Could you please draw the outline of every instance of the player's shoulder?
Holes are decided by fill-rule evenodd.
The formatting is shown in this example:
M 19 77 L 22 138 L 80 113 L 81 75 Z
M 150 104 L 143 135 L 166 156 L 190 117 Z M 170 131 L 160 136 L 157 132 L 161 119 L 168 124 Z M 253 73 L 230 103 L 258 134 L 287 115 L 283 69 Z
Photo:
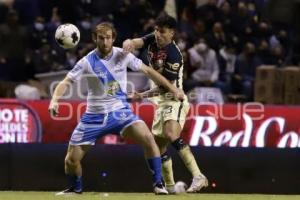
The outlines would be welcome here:
M 119 47 L 113 46 L 113 49 L 114 53 L 118 53 L 118 54 L 123 52 L 123 49 Z
M 79 59 L 77 63 L 83 64 L 87 64 L 89 61 L 94 60 L 95 60 L 97 56 L 96 55 L 96 51 L 94 50 L 89 51 L 86 55 L 85 55 L 81 58 Z
M 167 54 L 169 58 L 174 59 L 181 59 L 182 57 L 182 55 L 179 48 L 173 40 L 167 47 Z
M 133 59 L 131 58 L 136 57 L 131 53 L 125 53 L 123 52 L 123 48 L 117 47 L 113 47 L 113 52 L 115 60 L 116 59 L 127 59 L 125 60 L 129 59 Z
M 113 54 L 115 58 L 124 58 L 130 53 L 126 54 L 124 53 L 122 48 L 113 46 Z

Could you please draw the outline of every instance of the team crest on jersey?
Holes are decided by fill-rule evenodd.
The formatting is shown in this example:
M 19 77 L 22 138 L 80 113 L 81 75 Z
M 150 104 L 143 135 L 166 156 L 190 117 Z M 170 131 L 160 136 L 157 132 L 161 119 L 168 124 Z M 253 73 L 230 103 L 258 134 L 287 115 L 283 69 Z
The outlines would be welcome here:
M 107 85 L 107 94 L 112 95 L 114 95 L 119 91 L 120 87 L 117 81 L 110 81 L 112 82 L 108 82 Z
M 148 51 L 148 55 L 150 59 L 150 62 L 155 70 L 162 71 L 162 69 L 165 63 L 166 57 L 167 59 L 167 54 L 165 50 L 158 50 L 158 51 L 154 49 L 150 49 L 152 50 Z
M 127 118 L 127 114 L 126 116 L 125 112 L 122 112 L 120 115 L 120 119 L 123 120 Z

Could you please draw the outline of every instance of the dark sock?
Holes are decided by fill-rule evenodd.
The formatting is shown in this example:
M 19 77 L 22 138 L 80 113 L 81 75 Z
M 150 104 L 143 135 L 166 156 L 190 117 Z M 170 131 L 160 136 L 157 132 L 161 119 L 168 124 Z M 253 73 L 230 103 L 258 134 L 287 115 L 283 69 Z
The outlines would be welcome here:
M 173 142 L 171 143 L 174 148 L 178 151 L 179 151 L 187 146 L 183 140 L 182 138 L 179 138 L 177 139 Z
M 75 175 L 68 175 L 68 178 L 70 186 L 74 189 L 75 192 L 81 192 L 82 190 L 82 177 L 78 177 Z

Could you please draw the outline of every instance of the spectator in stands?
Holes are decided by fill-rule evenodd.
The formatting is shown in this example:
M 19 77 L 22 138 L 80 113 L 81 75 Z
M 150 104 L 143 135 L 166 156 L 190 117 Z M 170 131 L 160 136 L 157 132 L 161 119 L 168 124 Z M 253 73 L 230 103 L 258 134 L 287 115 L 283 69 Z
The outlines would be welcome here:
M 11 81 L 23 81 L 28 79 L 24 75 L 26 71 L 25 66 L 24 54 L 25 56 L 27 52 L 28 42 L 28 33 L 26 27 L 19 24 L 18 13 L 14 10 L 10 10 L 7 14 L 6 23 L 1 25 L 0 26 L 0 62 L 4 65 L 6 69 L 2 78 Z
M 271 53 L 270 52 L 270 48 L 268 43 L 267 40 L 261 40 L 258 45 L 257 52 L 257 54 L 261 60 L 263 64 L 270 64 L 272 57 Z
M 224 1 L 220 8 L 221 10 L 221 17 L 222 23 L 224 27 L 224 31 L 228 32 L 227 33 L 231 32 L 232 21 L 233 19 L 233 13 L 231 5 L 226 1 Z
M 59 70 L 62 66 L 61 64 L 57 62 L 58 58 L 57 59 L 57 54 L 53 51 L 48 43 L 43 43 L 41 48 L 38 49 L 33 52 L 32 60 L 34 67 L 36 73 L 44 73 L 52 71 L 57 71 L 58 68 Z
M 219 67 L 217 59 L 216 52 L 212 49 L 204 42 L 199 42 L 191 48 L 188 51 L 190 61 L 190 65 L 196 69 L 192 74 L 190 79 L 185 81 L 184 84 L 184 90 L 187 92 L 195 87 L 200 86 L 213 87 L 217 87 L 221 89 L 222 90 L 224 90 L 224 84 L 223 84 L 218 81 L 219 71 Z
M 238 5 L 237 12 L 233 14 L 232 28 L 233 34 L 237 36 L 239 39 L 239 44 L 240 44 L 239 48 L 242 49 L 244 44 L 248 41 L 254 42 L 255 39 L 254 34 L 255 27 L 256 23 L 252 18 L 249 13 L 247 7 L 246 3 L 242 2 L 239 2 Z
M 239 86 L 240 87 L 240 91 L 239 92 L 244 95 L 245 95 L 248 101 L 252 101 L 253 99 L 253 86 L 255 77 L 256 69 L 256 68 L 262 64 L 261 60 L 260 59 L 256 54 L 256 48 L 254 44 L 250 42 L 247 42 L 244 47 L 244 48 L 243 52 L 239 55 L 236 61 L 235 70 L 235 80 Z
M 267 64 L 275 65 L 279 67 L 284 66 L 282 65 L 287 64 L 286 61 L 287 63 L 286 59 L 284 49 L 282 45 L 278 45 L 274 47 L 271 50 L 270 62 Z
M 222 26 L 221 22 L 215 22 L 212 29 L 211 33 L 208 34 L 206 38 L 208 44 L 211 48 L 217 52 L 223 47 L 224 47 L 225 43 L 226 43 L 227 37 L 223 29 L 223 24 Z
M 87 13 L 87 15 L 86 13 L 80 21 L 79 20 L 78 27 L 80 31 L 80 39 L 81 43 L 86 44 L 86 43 L 90 43 L 91 42 L 90 40 L 90 36 L 92 32 L 92 20 L 90 14 Z
M 229 41 L 223 48 L 219 50 L 218 59 L 219 66 L 220 68 L 219 81 L 223 82 L 226 87 L 226 91 L 224 92 L 227 94 L 231 93 L 232 89 L 231 86 L 232 82 L 232 78 L 234 74 L 235 65 L 237 56 L 236 55 L 236 49 L 233 43 L 229 43 Z
M 44 43 L 48 43 L 48 33 L 46 29 L 45 20 L 42 16 L 37 16 L 34 22 L 30 28 L 30 46 L 32 49 L 33 50 L 41 48 Z
M 213 25 L 216 21 L 220 21 L 221 17 L 221 12 L 219 8 L 217 6 L 217 0 L 208 0 L 206 4 L 202 6 L 200 6 L 197 10 L 197 14 L 198 14 L 197 18 L 202 19 L 203 19 L 208 30 L 212 30 L 211 29 Z

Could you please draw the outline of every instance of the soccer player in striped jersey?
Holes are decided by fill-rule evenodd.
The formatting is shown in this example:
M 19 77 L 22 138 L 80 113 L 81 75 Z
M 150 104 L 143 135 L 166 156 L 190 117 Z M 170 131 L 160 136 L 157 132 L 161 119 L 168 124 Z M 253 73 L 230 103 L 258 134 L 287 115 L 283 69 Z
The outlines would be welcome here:
M 167 189 L 170 193 L 175 193 L 174 188 L 175 181 L 173 176 L 172 163 L 171 157 L 167 154 L 167 147 L 169 143 L 175 148 L 187 168 L 194 178 L 190 186 L 186 191 L 190 193 L 199 192 L 204 187 L 208 186 L 207 178 L 201 173 L 194 157 L 189 147 L 180 136 L 181 131 L 184 125 L 189 109 L 189 104 L 186 95 L 183 102 L 176 101 L 168 95 L 164 89 L 151 82 L 151 89 L 142 93 L 137 93 L 132 97 L 137 99 L 151 97 L 150 100 L 158 107 L 155 114 L 151 132 L 155 135 L 155 139 L 160 149 L 162 164 L 162 173 Z M 173 40 L 176 27 L 176 20 L 168 15 L 164 15 L 157 18 L 154 32 L 141 38 L 128 39 L 123 42 L 123 48 L 125 52 L 130 52 L 136 49 L 144 47 L 148 48 L 148 60 L 151 67 L 160 73 L 175 86 L 180 89 L 182 89 L 183 67 L 183 59 L 179 49 Z
M 93 35 L 93 39 L 97 47 L 77 62 L 74 67 L 58 85 L 55 90 L 49 106 L 49 113 L 54 116 L 58 114 L 59 100 L 63 95 L 68 86 L 82 78 L 86 79 L 88 85 L 87 108 L 80 121 L 72 134 L 65 159 L 65 172 L 69 179 L 70 186 L 67 190 L 57 193 L 57 195 L 70 194 L 68 193 L 79 194 L 82 192 L 82 172 L 81 161 L 91 146 L 94 145 L 97 139 L 109 133 L 120 133 L 121 136 L 135 141 L 143 147 L 150 171 L 153 173 L 154 194 L 168 194 L 162 183 L 161 170 L 161 162 L 159 150 L 156 144 L 153 136 L 144 122 L 132 112 L 126 100 L 127 71 L 127 67 L 135 71 L 140 71 L 144 73 L 158 84 L 172 92 L 179 100 L 184 98 L 184 93 L 175 87 L 161 75 L 151 68 L 143 64 L 141 60 L 137 58 L 132 54 L 124 54 L 122 49 L 112 46 L 116 36 L 116 31 L 112 24 L 108 23 L 101 23 L 94 28 Z

